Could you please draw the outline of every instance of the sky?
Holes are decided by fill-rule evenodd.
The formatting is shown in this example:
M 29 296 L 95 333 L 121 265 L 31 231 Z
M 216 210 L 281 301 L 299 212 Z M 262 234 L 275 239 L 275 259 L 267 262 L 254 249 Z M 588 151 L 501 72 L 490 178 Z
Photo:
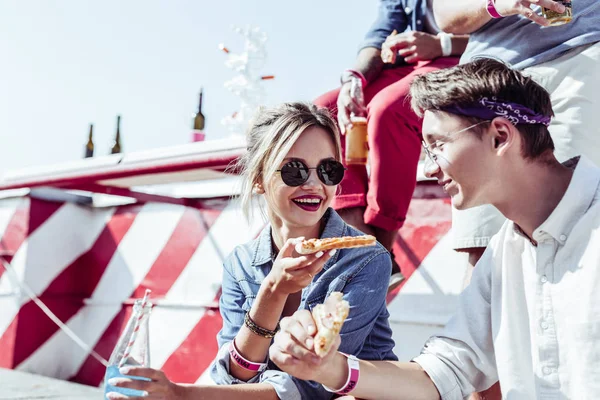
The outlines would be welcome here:
M 200 87 L 204 87 L 204 107 L 207 140 L 224 138 L 231 133 L 219 121 L 239 108 L 239 99 L 224 87 L 224 83 L 237 74 L 225 66 L 226 56 L 218 47 L 221 42 L 234 52 L 243 50 L 243 38 L 232 30 L 232 26 L 257 25 L 267 34 L 268 59 L 261 73 L 277 77 L 264 83 L 267 106 L 286 101 L 309 100 L 338 85 L 340 71 L 352 66 L 358 45 L 376 16 L 377 1 L 343 0 L 306 0 L 299 2 L 264 0 L 102 0 L 0 0 L 0 176 L 8 170 L 75 160 L 83 156 L 90 122 L 94 124 L 95 155 L 108 154 L 114 137 L 117 114 L 121 115 L 122 143 L 125 153 L 189 143 L 192 119 L 197 107 L 197 97 Z

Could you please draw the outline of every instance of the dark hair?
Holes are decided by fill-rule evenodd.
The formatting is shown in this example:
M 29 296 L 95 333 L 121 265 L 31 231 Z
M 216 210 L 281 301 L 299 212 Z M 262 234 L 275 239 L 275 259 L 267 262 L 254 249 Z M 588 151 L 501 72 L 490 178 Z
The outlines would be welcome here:
M 476 103 L 483 97 L 495 97 L 502 101 L 517 103 L 529 108 L 537 113 L 549 116 L 554 115 L 549 94 L 546 90 L 530 78 L 513 69 L 499 61 L 487 58 L 481 58 L 472 62 L 446 69 L 436 71 L 416 77 L 410 87 L 411 105 L 414 111 L 421 117 L 425 111 L 441 111 L 450 105 L 467 106 Z M 522 154 L 525 158 L 536 159 L 549 150 L 554 150 L 554 144 L 546 126 L 542 124 L 518 124 L 517 128 L 521 134 L 523 141 Z M 483 120 L 475 117 L 463 117 L 474 123 Z

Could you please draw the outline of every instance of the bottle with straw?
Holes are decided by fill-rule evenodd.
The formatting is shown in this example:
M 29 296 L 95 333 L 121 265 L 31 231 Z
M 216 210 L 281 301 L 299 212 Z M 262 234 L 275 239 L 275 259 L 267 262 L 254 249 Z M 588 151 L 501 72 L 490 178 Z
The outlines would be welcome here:
M 110 358 L 105 377 L 105 397 L 110 392 L 114 392 L 130 396 L 142 396 L 143 392 L 136 390 L 120 388 L 108 384 L 109 379 L 117 377 L 125 377 L 119 371 L 120 367 L 131 366 L 141 366 L 146 367 L 150 366 L 149 335 L 149 316 L 151 311 L 152 305 L 148 300 L 151 291 L 147 289 L 142 300 L 136 300 L 133 308 L 133 312 Z M 127 378 L 146 380 L 145 378 L 130 376 L 126 376 Z

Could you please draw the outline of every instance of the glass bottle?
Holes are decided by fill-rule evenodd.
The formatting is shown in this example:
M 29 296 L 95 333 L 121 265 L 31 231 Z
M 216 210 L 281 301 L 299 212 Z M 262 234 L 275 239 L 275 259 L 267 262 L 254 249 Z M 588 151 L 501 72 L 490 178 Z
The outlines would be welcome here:
M 94 152 L 93 133 L 93 124 L 90 124 L 89 132 L 88 137 L 88 141 L 85 147 L 85 158 L 88 158 L 93 157 Z
M 203 93 L 203 89 L 201 88 L 199 96 L 199 100 L 198 109 L 197 113 L 195 114 L 194 121 L 192 129 L 192 142 L 203 141 L 205 138 L 205 131 L 204 133 L 205 125 L 205 117 L 202 112 Z
M 117 125 L 114 144 L 113 145 L 111 149 L 111 154 L 121 153 L 122 151 L 120 128 L 120 125 L 121 117 L 119 114 L 117 117 Z
M 351 125 L 347 126 L 345 137 L 345 161 L 347 165 L 366 165 L 368 156 L 367 120 L 363 111 L 358 113 L 352 112 L 350 116 Z M 364 98 L 361 79 L 354 76 L 351 79 L 350 95 L 359 106 L 361 110 L 365 110 Z
M 136 390 L 116 387 L 108 384 L 109 379 L 114 378 L 125 377 L 138 380 L 151 380 L 142 377 L 122 375 L 119 371 L 120 367 L 135 366 L 150 367 L 149 330 L 149 318 L 152 306 L 148 301 L 142 311 L 142 300 L 136 300 L 133 308 L 133 312 L 126 326 L 113 351 L 109 360 L 109 366 L 106 371 L 104 383 L 104 389 L 105 399 L 107 393 L 114 392 L 130 396 L 142 396 L 144 392 Z M 134 334 L 136 323 L 139 318 L 139 327 L 136 334 Z M 133 340 L 133 344 L 128 348 L 129 343 Z

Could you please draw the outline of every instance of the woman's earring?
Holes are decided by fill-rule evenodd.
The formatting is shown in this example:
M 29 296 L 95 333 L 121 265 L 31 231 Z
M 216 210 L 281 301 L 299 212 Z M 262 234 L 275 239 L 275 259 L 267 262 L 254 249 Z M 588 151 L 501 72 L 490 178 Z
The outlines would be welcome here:
M 255 183 L 253 189 L 253 193 L 258 194 L 264 194 L 264 190 L 261 184 L 257 183 Z

